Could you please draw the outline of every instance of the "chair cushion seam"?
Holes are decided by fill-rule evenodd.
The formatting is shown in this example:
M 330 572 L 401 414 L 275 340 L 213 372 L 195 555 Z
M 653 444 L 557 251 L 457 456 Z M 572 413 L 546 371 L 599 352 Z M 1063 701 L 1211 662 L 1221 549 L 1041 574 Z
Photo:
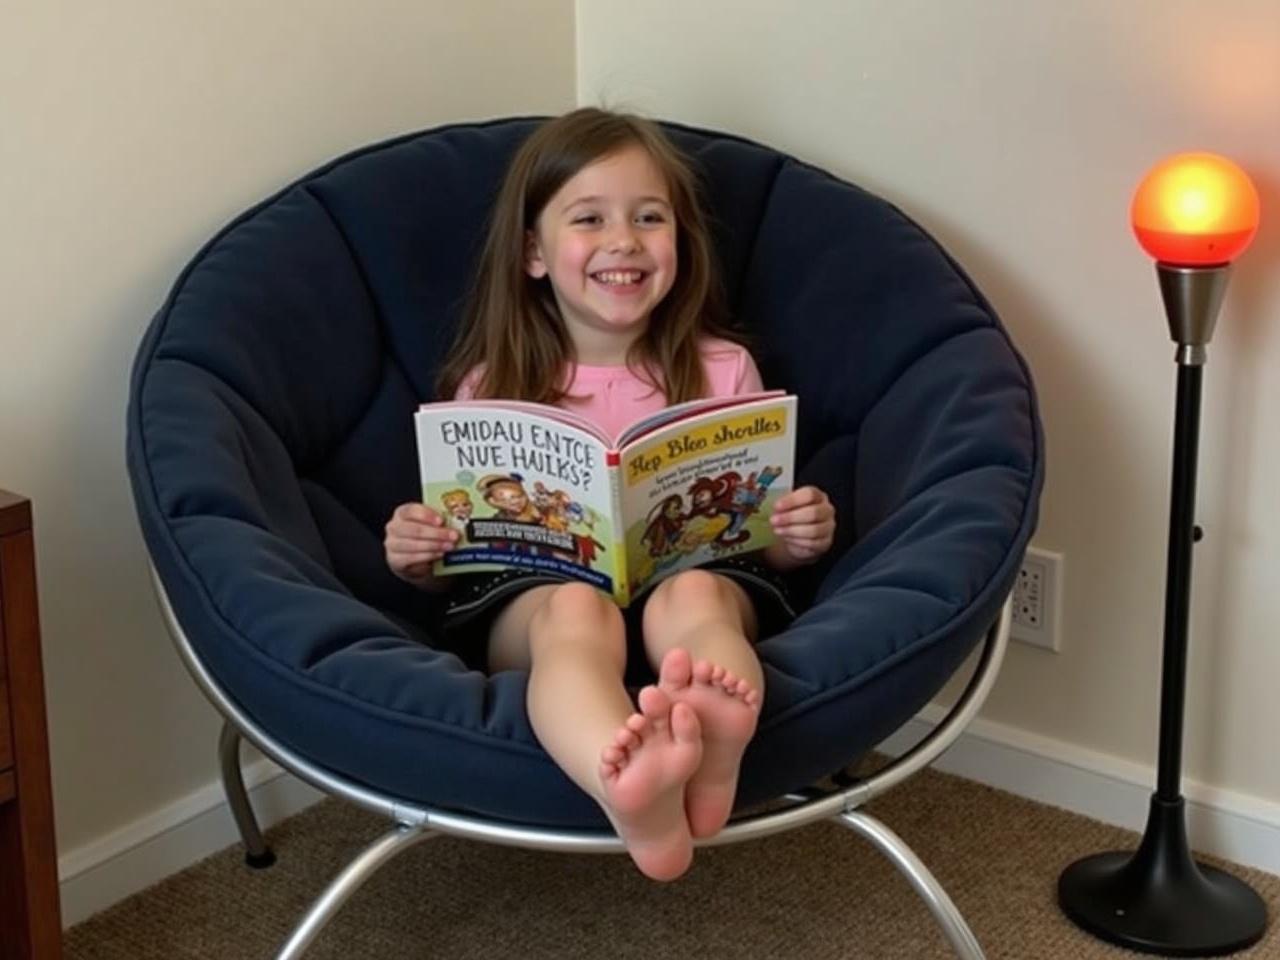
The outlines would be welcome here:
M 350 258 L 354 269 L 359 278 L 371 311 L 380 340 L 383 366 L 388 358 L 406 381 L 411 383 L 397 357 L 388 347 L 389 341 L 385 321 L 363 265 L 357 256 L 348 236 L 333 213 L 314 189 L 312 183 L 308 182 L 301 185 L 300 189 L 315 202 L 333 228 Z M 308 467 L 305 472 L 308 477 L 315 477 L 348 442 L 357 427 L 366 417 L 377 400 L 383 377 L 375 375 L 372 386 L 359 410 L 342 429 L 327 455 Z

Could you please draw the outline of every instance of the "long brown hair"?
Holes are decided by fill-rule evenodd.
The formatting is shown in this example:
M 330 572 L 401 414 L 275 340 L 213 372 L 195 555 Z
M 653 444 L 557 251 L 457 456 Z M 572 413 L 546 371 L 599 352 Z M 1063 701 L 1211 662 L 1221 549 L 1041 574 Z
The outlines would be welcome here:
M 634 343 L 627 357 L 628 366 L 651 382 L 672 404 L 703 396 L 707 387 L 698 344 L 706 336 L 738 338 L 724 327 L 723 295 L 714 265 L 708 226 L 699 202 L 697 181 L 689 163 L 654 122 L 633 115 L 583 107 L 541 124 L 514 155 L 496 201 L 463 323 L 436 385 L 440 398 L 451 399 L 473 368 L 483 371 L 475 387 L 475 396 L 554 403 L 565 397 L 567 367 L 576 359 L 571 339 L 557 307 L 549 278 L 530 278 L 525 269 L 527 231 L 535 228 L 540 212 L 563 185 L 587 165 L 633 145 L 645 149 L 663 176 L 669 191 L 677 228 L 677 267 L 673 287 L 654 310 L 645 334 Z

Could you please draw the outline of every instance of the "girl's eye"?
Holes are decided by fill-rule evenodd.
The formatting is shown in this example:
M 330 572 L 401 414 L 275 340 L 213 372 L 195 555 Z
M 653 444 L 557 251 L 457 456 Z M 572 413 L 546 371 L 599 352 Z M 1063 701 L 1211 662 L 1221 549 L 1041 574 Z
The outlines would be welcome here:
M 572 223 L 577 224 L 594 224 L 599 222 L 601 218 L 597 215 L 593 214 L 584 214 L 573 218 Z
M 654 224 L 663 223 L 667 220 L 661 212 L 648 212 L 640 215 L 638 218 L 640 222 L 648 224 Z

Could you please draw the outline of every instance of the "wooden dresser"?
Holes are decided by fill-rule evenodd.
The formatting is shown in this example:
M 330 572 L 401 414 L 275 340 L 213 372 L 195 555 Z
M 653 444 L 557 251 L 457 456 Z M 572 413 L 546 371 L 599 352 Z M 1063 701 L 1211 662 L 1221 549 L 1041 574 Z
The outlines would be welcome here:
M 0 489 L 0 960 L 58 960 L 61 956 L 61 934 L 45 708 L 30 503 L 26 500 Z

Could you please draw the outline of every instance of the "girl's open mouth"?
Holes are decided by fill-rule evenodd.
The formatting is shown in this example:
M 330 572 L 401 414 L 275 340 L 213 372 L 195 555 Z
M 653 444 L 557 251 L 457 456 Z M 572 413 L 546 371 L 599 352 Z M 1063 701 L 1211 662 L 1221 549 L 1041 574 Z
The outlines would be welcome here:
M 602 285 L 610 287 L 625 287 L 634 286 L 642 282 L 647 275 L 644 271 L 634 270 L 606 270 L 590 274 L 591 278 Z

